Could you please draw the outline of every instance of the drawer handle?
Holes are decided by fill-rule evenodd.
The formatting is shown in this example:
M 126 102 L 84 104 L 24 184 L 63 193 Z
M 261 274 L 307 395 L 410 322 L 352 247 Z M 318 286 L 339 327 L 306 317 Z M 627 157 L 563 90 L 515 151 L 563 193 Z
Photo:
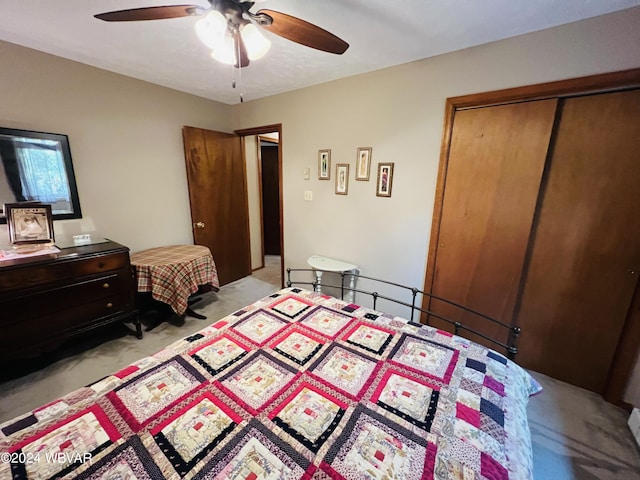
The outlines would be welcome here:
M 100 268 L 100 269 L 105 267 L 106 263 L 104 262 L 99 262 L 98 264 L 98 268 Z
M 113 307 L 113 303 L 110 302 L 106 304 L 107 309 L 108 308 L 112 308 Z
M 106 289 L 110 288 L 110 284 L 107 282 L 106 281 L 103 285 L 103 288 Z

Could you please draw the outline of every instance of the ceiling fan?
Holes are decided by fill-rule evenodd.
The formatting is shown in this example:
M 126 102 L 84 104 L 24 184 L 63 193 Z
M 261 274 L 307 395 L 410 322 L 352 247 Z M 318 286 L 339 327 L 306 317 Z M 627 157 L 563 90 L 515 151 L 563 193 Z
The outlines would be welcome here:
M 335 54 L 342 54 L 350 47 L 348 43 L 331 33 L 302 19 L 272 10 L 262 9 L 253 14 L 250 10 L 256 2 L 241 0 L 208 0 L 211 6 L 207 8 L 197 5 L 180 5 L 145 7 L 108 12 L 95 15 L 95 18 L 109 22 L 135 21 L 167 19 L 189 16 L 203 16 L 196 24 L 196 32 L 201 41 L 212 49 L 212 57 L 224 63 L 232 64 L 237 68 L 247 67 L 251 61 L 261 57 L 269 49 L 270 43 L 259 31 L 256 27 L 260 27 L 274 34 L 303 45 L 319 50 Z

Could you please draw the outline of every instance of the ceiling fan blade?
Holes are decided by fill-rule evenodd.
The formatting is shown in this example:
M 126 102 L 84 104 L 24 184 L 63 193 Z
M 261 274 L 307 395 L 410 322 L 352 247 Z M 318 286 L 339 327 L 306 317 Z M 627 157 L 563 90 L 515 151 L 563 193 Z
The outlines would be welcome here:
M 259 24 L 270 32 L 297 43 L 316 49 L 336 54 L 342 54 L 348 49 L 349 44 L 333 34 L 317 26 L 295 17 L 275 11 L 262 9 L 256 15 L 266 14 L 274 20 L 271 24 Z
M 95 18 L 105 21 L 112 22 L 131 21 L 154 20 L 175 18 L 194 15 L 200 15 L 207 10 L 197 5 L 175 5 L 173 6 L 166 6 L 146 7 L 131 9 L 108 12 L 94 15 Z
M 237 68 L 243 68 L 248 66 L 250 62 L 245 45 L 240 34 L 238 29 L 234 29 L 232 32 L 234 47 L 234 57 L 236 58 L 236 62 L 234 66 Z

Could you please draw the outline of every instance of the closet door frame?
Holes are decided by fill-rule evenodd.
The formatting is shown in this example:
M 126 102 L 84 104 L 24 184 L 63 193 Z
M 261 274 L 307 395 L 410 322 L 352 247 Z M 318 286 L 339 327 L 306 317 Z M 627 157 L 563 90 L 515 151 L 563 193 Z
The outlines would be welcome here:
M 435 269 L 443 207 L 451 139 L 456 112 L 467 109 L 553 98 L 565 98 L 575 96 L 626 90 L 640 87 L 640 68 L 514 88 L 448 98 L 446 101 L 444 123 L 435 196 L 428 256 L 423 290 L 428 293 L 432 291 L 435 274 Z M 610 371 L 608 383 L 603 396 L 608 401 L 624 407 L 629 407 L 622 399 L 635 362 L 640 353 L 640 281 L 634 293 L 631 306 L 628 312 L 620 339 Z M 430 299 L 426 295 L 423 300 L 422 309 L 430 310 Z M 524 278 L 521 277 L 519 291 L 522 292 Z M 426 322 L 426 315 L 422 315 L 422 321 Z M 526 336 L 526 331 L 521 333 Z

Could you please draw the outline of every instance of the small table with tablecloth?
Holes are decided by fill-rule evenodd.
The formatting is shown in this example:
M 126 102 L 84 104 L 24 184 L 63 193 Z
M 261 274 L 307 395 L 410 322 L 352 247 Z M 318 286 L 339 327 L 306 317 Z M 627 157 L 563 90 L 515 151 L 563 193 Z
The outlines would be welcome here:
M 190 315 L 199 318 L 206 318 L 201 315 L 195 314 L 190 308 L 189 297 L 203 289 L 218 291 L 219 283 L 215 263 L 209 248 L 199 245 L 175 245 L 156 247 L 131 254 L 131 264 L 135 267 L 137 279 L 137 289 L 139 293 L 150 292 L 152 298 L 169 305 L 178 316 Z

